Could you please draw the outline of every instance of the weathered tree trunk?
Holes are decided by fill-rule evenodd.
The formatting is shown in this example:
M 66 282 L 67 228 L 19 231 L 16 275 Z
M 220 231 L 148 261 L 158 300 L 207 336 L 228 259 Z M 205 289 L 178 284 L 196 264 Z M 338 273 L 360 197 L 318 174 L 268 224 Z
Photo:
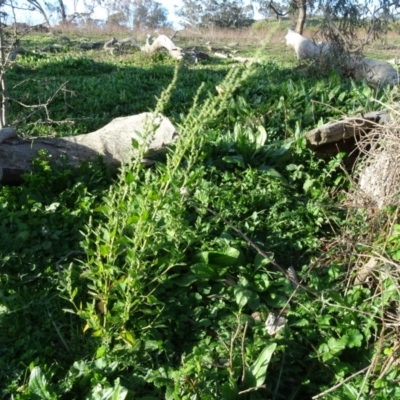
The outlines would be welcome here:
M 390 115 L 384 111 L 380 111 L 378 112 L 371 112 L 366 114 L 361 117 L 346 118 L 342 120 L 330 122 L 312 130 L 306 133 L 305 136 L 309 145 L 316 147 L 322 146 L 331 143 L 335 143 L 340 141 L 357 137 L 364 133 L 368 133 L 372 129 L 378 124 L 382 124 L 390 120 Z
M 12 129 L 3 129 L 0 133 L 0 168 L 3 174 L 1 182 L 5 184 L 18 184 L 22 182 L 21 175 L 32 170 L 32 161 L 37 157 L 40 150 L 45 150 L 54 162 L 65 156 L 71 166 L 76 167 L 85 161 L 96 160 L 99 155 L 103 156 L 104 163 L 114 172 L 123 163 L 127 163 L 137 153 L 132 145 L 133 140 L 143 144 L 145 136 L 147 140 L 146 157 L 165 151 L 166 147 L 174 140 L 176 135 L 175 128 L 168 119 L 162 116 L 155 117 L 150 113 L 144 113 L 135 116 L 118 118 L 99 130 L 91 133 L 71 137 L 22 139 L 18 138 Z
M 362 137 L 366 135 L 374 129 L 390 121 L 390 115 L 385 111 L 378 112 L 371 112 L 359 117 L 345 118 L 339 121 L 333 121 L 305 133 L 305 136 L 309 147 L 320 157 L 324 159 L 328 159 L 336 155 L 340 152 L 347 154 L 343 160 L 344 165 L 351 171 L 360 153 L 358 144 Z
M 295 31 L 300 34 L 302 35 L 303 33 L 305 23 L 307 14 L 307 1 L 305 0 L 297 0 L 296 3 L 297 3 L 298 11 L 298 17 Z
M 64 0 L 58 0 L 60 12 L 61 20 L 63 24 L 67 24 L 68 21 L 67 20 L 66 8 L 65 7 Z
M 49 28 L 51 27 L 50 21 L 45 10 L 42 6 L 38 0 L 27 0 L 28 4 L 29 4 L 32 6 L 41 14 Z
M 7 62 L 5 52 L 5 45 L 3 27 L 2 20 L 0 17 L 0 90 L 1 94 L 0 105 L 0 129 L 4 128 L 7 124 L 8 108 L 8 99 L 6 79 L 6 64 Z

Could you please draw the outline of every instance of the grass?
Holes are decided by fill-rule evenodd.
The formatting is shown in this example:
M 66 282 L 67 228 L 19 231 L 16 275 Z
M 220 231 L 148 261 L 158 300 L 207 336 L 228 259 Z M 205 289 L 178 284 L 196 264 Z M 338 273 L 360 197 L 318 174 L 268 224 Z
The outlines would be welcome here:
M 398 394 L 396 327 L 387 323 L 398 305 L 397 249 L 397 207 L 371 213 L 365 208 L 352 208 L 344 196 L 352 184 L 340 167 L 343 154 L 324 162 L 308 149 L 302 133 L 325 121 L 382 107 L 372 99 L 390 102 L 391 90 L 374 91 L 361 82 L 352 82 L 333 73 L 324 74 L 299 68 L 281 40 L 285 28 L 275 24 L 269 31 L 213 32 L 199 40 L 179 33 L 176 44 L 191 47 L 212 39 L 219 47 L 239 40 L 238 54 L 250 54 L 265 40 L 264 60 L 249 67 L 216 58 L 203 64 L 177 63 L 163 54 L 148 56 L 132 51 L 114 57 L 102 51 L 83 51 L 76 46 L 80 40 L 76 32 L 68 32 L 73 40 L 60 54 L 26 54 L 9 73 L 10 92 L 20 103 L 44 103 L 63 82 L 67 84 L 48 106 L 51 122 L 41 110 L 32 115 L 14 101 L 11 106 L 11 122 L 24 135 L 70 135 L 93 131 L 116 117 L 159 109 L 174 122 L 180 134 L 178 142 L 151 169 L 145 169 L 137 160 L 123 167 L 117 177 L 109 175 L 101 162 L 83 164 L 78 171 L 52 164 L 43 153 L 21 187 L 0 187 L 0 269 L 0 391 L 2 398 L 54 398 L 215 399 L 290 399 L 395 398 Z M 371 256 L 371 249 L 385 260 L 368 285 L 354 285 L 355 268 Z M 278 333 L 268 335 L 264 323 L 273 311 L 288 321 Z M 55 40 L 46 35 L 24 37 L 23 45 L 33 50 Z M 288 268 L 294 268 L 301 282 L 295 289 L 285 275 Z M 90 32 L 94 41 L 110 35 Z M 221 86 L 226 94 L 218 96 L 215 85 Z

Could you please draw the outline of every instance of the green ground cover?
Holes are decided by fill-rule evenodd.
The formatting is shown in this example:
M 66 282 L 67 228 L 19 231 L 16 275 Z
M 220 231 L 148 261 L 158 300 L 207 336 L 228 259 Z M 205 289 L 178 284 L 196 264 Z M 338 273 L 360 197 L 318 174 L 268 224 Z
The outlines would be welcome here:
M 290 52 L 269 40 L 267 58 L 249 67 L 227 60 L 214 59 L 203 64 L 173 61 L 164 54 L 148 56 L 132 51 L 113 57 L 99 50 L 83 52 L 72 43 L 59 54 L 24 54 L 8 75 L 11 96 L 25 104 L 43 104 L 57 92 L 47 107 L 51 122 L 43 110 L 33 113 L 17 102 L 10 103 L 10 123 L 23 135 L 70 135 L 94 131 L 117 117 L 158 109 L 176 125 L 181 136 L 164 158 L 147 170 L 137 160 L 122 168 L 119 176 L 109 176 L 101 162 L 82 165 L 78 171 L 51 164 L 44 153 L 36 160 L 34 173 L 27 175 L 23 186 L 0 188 L 0 398 L 31 399 L 309 399 L 325 391 L 324 399 L 383 399 L 400 397 L 396 365 L 388 361 L 399 351 L 386 315 L 395 312 L 399 298 L 394 267 L 377 274 L 371 286 L 353 285 L 354 265 L 360 257 L 371 253 L 371 248 L 394 262 L 397 258 L 397 209 L 386 209 L 373 219 L 366 210 L 346 207 L 344 198 L 352 183 L 340 167 L 343 154 L 324 162 L 306 147 L 303 132 L 329 120 L 381 108 L 374 98 L 386 103 L 395 95 L 388 89 L 375 91 L 365 84 L 298 66 Z M 269 336 L 264 323 L 271 311 L 282 312 L 288 322 L 280 332 Z M 276 262 L 285 270 L 293 266 L 303 285 L 295 289 L 275 266 Z M 47 37 L 26 37 L 31 50 L 49 42 Z M 218 96 L 214 86 L 224 87 L 225 95 Z M 280 49 L 275 58 L 273 45 Z

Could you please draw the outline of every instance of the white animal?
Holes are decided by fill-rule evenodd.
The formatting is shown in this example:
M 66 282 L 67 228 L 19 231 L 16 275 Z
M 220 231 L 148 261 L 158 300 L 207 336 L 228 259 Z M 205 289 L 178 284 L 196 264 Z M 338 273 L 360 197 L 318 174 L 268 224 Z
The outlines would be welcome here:
M 372 87 L 379 87 L 386 84 L 397 85 L 400 83 L 400 77 L 399 72 L 386 62 L 374 59 L 352 56 L 348 58 L 343 58 L 343 67 L 348 70 L 349 75 L 358 80 L 365 79 Z M 289 29 L 289 30 L 285 38 L 287 44 L 293 47 L 299 60 L 304 59 L 315 59 L 328 52 L 332 49 L 329 43 L 322 43 L 318 44 Z
M 327 43 L 318 44 L 304 37 L 293 30 L 289 29 L 287 35 L 285 36 L 286 44 L 293 47 L 299 60 L 306 59 L 314 59 L 324 53 L 328 52 L 331 46 Z

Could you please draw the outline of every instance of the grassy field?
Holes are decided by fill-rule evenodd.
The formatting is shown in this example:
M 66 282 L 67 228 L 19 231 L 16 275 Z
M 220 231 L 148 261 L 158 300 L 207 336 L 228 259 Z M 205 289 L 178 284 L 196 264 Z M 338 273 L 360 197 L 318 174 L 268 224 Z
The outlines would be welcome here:
M 8 72 L 11 123 L 22 136 L 61 136 L 92 132 L 118 117 L 158 109 L 175 124 L 181 136 L 164 158 L 147 170 L 138 161 L 122 167 L 118 176 L 110 176 L 101 162 L 84 164 L 77 170 L 53 165 L 45 154 L 40 155 L 22 187 L 0 186 L 0 397 L 6 399 L 312 399 L 393 399 L 400 398 L 397 336 L 399 232 L 398 208 L 377 209 L 353 207 L 346 194 L 355 190 L 349 175 L 341 167 L 344 154 L 322 161 L 306 145 L 303 133 L 319 124 L 343 116 L 377 110 L 394 98 L 397 89 L 372 90 L 365 84 L 297 63 L 293 51 L 283 44 L 286 26 L 274 23 L 268 29 L 177 34 L 176 44 L 185 48 L 227 47 L 240 55 L 258 57 L 260 61 L 249 66 L 217 58 L 196 65 L 190 59 L 179 62 L 164 54 L 147 55 L 130 49 L 114 56 L 103 50 L 81 50 L 79 43 L 127 36 L 126 32 L 66 31 L 56 36 L 41 34 L 22 37 L 21 46 L 28 50 Z M 393 30 L 383 43 L 374 43 L 366 52 L 382 59 L 393 58 L 398 39 Z M 356 270 L 373 256 L 383 260 L 366 284 L 355 285 Z M 294 287 L 281 270 L 296 271 L 301 284 Z M 50 44 L 63 44 L 57 53 L 43 53 L 38 50 Z M 47 113 L 39 107 L 34 113 L 23 105 L 47 104 Z M 281 326 L 266 325 L 275 313 Z M 224 96 L 217 95 L 216 86 L 224 88 Z M 134 33 L 144 43 L 145 33 Z M 69 43 L 59 36 L 68 35 Z

